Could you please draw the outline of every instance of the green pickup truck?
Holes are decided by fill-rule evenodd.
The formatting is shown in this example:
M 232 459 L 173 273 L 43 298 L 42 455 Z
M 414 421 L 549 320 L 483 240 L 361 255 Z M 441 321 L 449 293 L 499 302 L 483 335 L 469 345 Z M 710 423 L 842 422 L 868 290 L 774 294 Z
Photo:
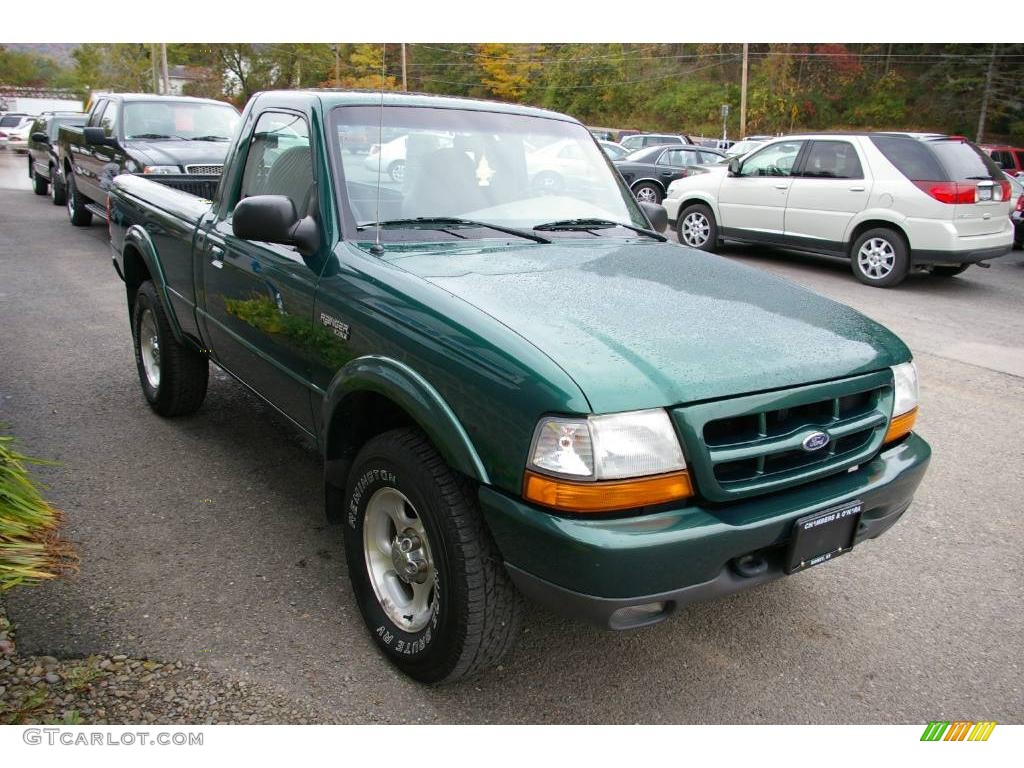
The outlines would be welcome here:
M 246 107 L 213 203 L 133 174 L 115 178 L 108 201 L 114 264 L 125 285 L 139 379 L 149 406 L 166 418 L 193 413 L 203 404 L 211 359 L 315 439 L 322 454 L 326 515 L 343 525 L 349 579 L 369 631 L 383 653 L 403 671 L 423 683 L 451 681 L 496 664 L 514 642 L 524 596 L 614 630 L 661 622 L 687 603 L 722 596 L 835 559 L 890 528 L 907 509 L 929 461 L 930 449 L 912 430 L 917 410 L 917 377 L 908 348 L 889 331 L 849 308 L 754 269 L 665 241 L 663 208 L 637 204 L 583 124 L 561 114 L 505 104 L 421 95 L 323 91 L 258 93 Z M 348 145 L 351 136 L 379 138 L 369 149 Z

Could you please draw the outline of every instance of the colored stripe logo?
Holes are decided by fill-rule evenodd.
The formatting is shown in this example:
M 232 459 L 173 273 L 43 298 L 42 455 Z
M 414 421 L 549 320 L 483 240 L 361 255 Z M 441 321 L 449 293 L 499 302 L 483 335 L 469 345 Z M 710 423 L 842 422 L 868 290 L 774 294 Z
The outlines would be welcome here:
M 993 721 L 930 721 L 921 737 L 920 741 L 987 741 L 997 723 Z

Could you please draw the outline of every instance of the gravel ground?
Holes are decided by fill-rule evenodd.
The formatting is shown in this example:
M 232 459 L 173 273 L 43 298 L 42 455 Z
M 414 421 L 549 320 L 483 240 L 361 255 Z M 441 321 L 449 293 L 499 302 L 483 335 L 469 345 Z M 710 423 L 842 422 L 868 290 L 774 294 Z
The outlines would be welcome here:
M 59 659 L 53 656 L 22 656 L 18 654 L 14 636 L 15 628 L 7 618 L 4 603 L 0 596 L 0 724 L 212 724 L 225 723 L 272 724 L 321 723 L 329 721 L 326 715 L 255 685 L 213 673 L 196 664 L 130 658 L 124 654 Z

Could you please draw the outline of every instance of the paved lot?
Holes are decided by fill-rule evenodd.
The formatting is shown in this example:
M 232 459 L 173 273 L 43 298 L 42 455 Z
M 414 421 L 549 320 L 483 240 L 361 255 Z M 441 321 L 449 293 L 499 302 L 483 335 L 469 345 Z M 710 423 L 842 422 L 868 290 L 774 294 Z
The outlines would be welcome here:
M 10 423 L 28 451 L 63 463 L 43 473 L 82 553 L 78 577 L 8 596 L 23 653 L 83 654 L 105 651 L 170 660 L 199 661 L 225 676 L 262 682 L 319 706 L 326 722 L 925 722 L 932 719 L 1024 720 L 1024 521 L 1024 259 L 1019 252 L 950 281 L 913 277 L 899 290 L 881 291 L 858 284 L 843 261 L 750 249 L 730 249 L 727 257 L 779 274 L 854 306 L 897 331 L 914 349 L 923 382 L 920 432 L 934 444 L 934 463 L 910 512 L 894 530 L 836 563 L 725 600 L 687 608 L 677 619 L 645 631 L 607 634 L 532 608 L 518 648 L 499 672 L 444 689 L 424 689 L 400 677 L 374 652 L 347 586 L 339 529 L 323 526 L 316 451 L 222 372 L 214 374 L 206 404 L 196 416 L 168 423 L 151 414 L 138 391 L 122 289 L 110 265 L 104 224 L 82 231 L 68 225 L 64 211 L 29 192 L 21 158 L 0 153 L 0 419 Z

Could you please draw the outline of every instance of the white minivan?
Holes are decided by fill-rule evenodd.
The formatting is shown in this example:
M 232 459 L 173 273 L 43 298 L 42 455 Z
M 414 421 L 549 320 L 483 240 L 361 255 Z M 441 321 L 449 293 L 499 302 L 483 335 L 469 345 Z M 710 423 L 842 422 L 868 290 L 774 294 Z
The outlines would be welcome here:
M 914 266 L 944 277 L 962 273 L 969 265 L 1004 255 L 1012 248 L 1011 194 L 1008 182 L 993 161 L 973 144 L 960 137 L 890 133 L 845 133 L 788 136 L 773 140 L 756 151 L 723 165 L 708 166 L 671 184 L 663 203 L 683 245 L 713 252 L 724 238 L 849 257 L 854 275 L 869 286 L 890 287 L 900 283 Z

